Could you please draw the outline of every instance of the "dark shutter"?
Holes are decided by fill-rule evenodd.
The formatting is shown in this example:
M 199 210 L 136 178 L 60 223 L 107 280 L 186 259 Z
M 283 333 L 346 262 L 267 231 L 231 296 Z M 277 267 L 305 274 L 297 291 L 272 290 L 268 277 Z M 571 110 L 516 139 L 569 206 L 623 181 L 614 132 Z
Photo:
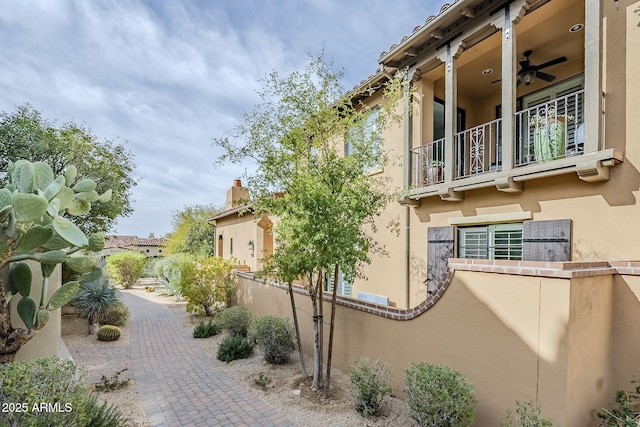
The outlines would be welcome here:
M 528 261 L 544 261 L 551 262 L 571 260 L 571 220 L 565 219 L 563 220 L 527 221 L 523 222 L 523 260 Z
M 439 284 L 445 281 L 448 274 L 448 259 L 454 256 L 454 226 L 446 226 L 444 227 L 428 227 L 427 267 L 427 277 L 426 281 L 428 292 L 433 292 Z

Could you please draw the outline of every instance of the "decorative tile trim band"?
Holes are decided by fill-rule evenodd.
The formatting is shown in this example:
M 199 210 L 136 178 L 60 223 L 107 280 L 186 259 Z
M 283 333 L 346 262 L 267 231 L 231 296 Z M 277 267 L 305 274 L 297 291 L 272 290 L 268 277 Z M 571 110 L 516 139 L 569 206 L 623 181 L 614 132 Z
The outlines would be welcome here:
M 415 307 L 408 309 L 400 309 L 369 302 L 362 301 L 355 298 L 341 296 L 337 296 L 336 302 L 339 305 L 380 316 L 391 319 L 404 321 L 413 319 L 426 311 L 434 305 L 442 296 L 452 281 L 454 271 L 449 267 L 447 278 L 442 282 L 438 284 L 433 292 L 422 303 Z M 273 280 L 256 277 L 253 273 L 237 272 L 236 274 L 241 277 L 285 290 L 289 290 L 287 285 Z M 308 290 L 301 286 L 297 285 L 292 285 L 293 292 L 309 296 Z M 328 301 L 332 300 L 332 294 L 328 292 L 323 292 L 323 300 Z
M 442 296 L 449 286 L 453 278 L 455 271 L 471 271 L 478 272 L 567 279 L 576 278 L 618 274 L 623 275 L 635 275 L 640 276 L 640 261 L 626 261 L 570 262 L 505 261 L 501 260 L 485 260 L 450 258 L 448 266 L 448 274 L 445 280 L 437 285 L 435 290 L 421 304 L 409 309 L 401 309 L 363 301 L 351 297 L 337 296 L 337 304 L 346 307 L 391 319 L 403 321 L 414 319 L 430 309 Z M 257 277 L 254 273 L 244 272 L 236 272 L 237 276 L 284 290 L 288 290 L 288 285 L 273 280 Z M 292 285 L 293 292 L 309 296 L 308 290 L 300 285 Z M 323 292 L 323 300 L 331 301 L 332 295 L 328 292 Z

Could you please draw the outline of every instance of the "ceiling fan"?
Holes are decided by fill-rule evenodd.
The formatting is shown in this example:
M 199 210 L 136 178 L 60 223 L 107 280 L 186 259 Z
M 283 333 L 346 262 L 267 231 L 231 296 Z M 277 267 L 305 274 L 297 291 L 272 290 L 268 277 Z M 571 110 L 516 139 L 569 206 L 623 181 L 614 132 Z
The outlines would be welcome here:
M 545 81 L 550 82 L 554 80 L 555 76 L 539 71 L 545 68 L 567 61 L 566 56 L 559 57 L 541 64 L 539 65 L 534 65 L 529 58 L 533 51 L 531 50 L 524 51 L 525 60 L 519 62 L 521 69 L 517 75 L 517 86 L 524 82 L 525 85 L 529 85 L 533 82 L 535 78 L 539 78 Z

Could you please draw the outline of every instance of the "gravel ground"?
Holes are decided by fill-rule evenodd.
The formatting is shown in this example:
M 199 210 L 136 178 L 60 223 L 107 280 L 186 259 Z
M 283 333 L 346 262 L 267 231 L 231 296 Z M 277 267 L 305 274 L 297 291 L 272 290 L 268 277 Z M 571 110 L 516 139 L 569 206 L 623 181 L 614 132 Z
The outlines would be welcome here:
M 275 366 L 266 364 L 258 348 L 250 358 L 226 363 L 216 360 L 217 344 L 227 335 L 223 334 L 205 339 L 193 339 L 194 345 L 198 345 L 214 362 L 215 366 L 224 370 L 239 382 L 244 384 L 268 403 L 280 409 L 288 418 L 299 426 L 310 427 L 341 426 L 415 426 L 415 422 L 408 416 L 406 406 L 402 400 L 391 397 L 385 398 L 385 407 L 382 416 L 377 418 L 372 417 L 364 418 L 355 410 L 350 381 L 346 374 L 334 368 L 331 377 L 331 396 L 327 399 L 322 392 L 311 392 L 310 381 L 302 377 L 297 351 L 293 356 L 291 362 L 285 365 Z M 118 406 L 129 420 L 129 426 L 149 426 L 142 406 L 140 402 L 136 385 L 132 380 L 130 385 L 120 390 L 101 394 L 101 398 Z M 70 350 L 81 345 L 84 351 L 100 350 L 100 346 L 105 344 L 86 334 L 86 320 L 73 321 L 63 317 L 63 338 Z M 160 292 L 146 292 L 139 286 L 132 290 L 126 291 L 169 306 L 181 322 L 186 331 L 191 334 L 194 326 L 203 319 L 185 312 L 185 304 Z M 123 328 L 123 335 L 116 345 L 129 346 L 128 325 Z M 261 374 L 271 380 L 264 389 L 255 384 L 255 379 Z M 306 359 L 307 370 L 312 370 L 312 360 Z M 84 366 L 90 370 L 91 366 Z

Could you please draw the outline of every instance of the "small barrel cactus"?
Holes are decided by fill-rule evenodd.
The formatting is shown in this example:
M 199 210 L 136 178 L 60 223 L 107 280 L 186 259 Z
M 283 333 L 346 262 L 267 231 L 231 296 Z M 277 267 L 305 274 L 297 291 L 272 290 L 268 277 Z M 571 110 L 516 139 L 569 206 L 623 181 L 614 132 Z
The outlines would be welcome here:
M 117 326 L 109 325 L 102 325 L 97 332 L 97 338 L 102 341 L 114 341 L 119 339 L 121 334 L 120 330 Z

